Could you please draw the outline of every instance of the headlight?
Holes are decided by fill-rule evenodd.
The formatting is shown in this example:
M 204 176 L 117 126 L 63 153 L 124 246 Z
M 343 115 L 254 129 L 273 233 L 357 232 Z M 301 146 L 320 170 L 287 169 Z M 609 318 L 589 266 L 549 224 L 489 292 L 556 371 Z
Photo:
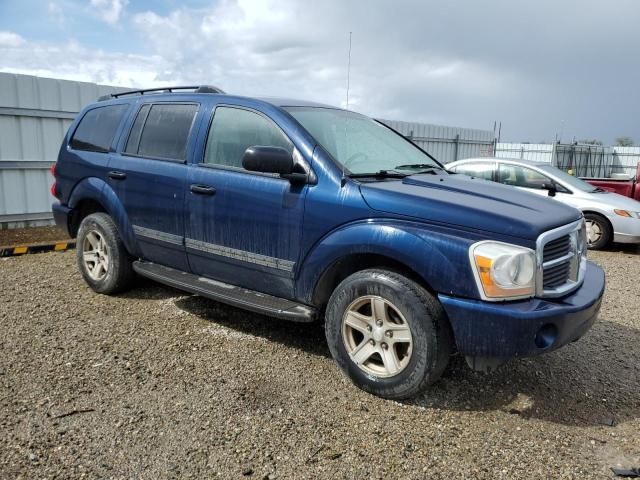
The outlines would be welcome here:
M 513 299 L 530 297 L 534 295 L 535 291 L 536 263 L 536 256 L 534 251 L 530 249 L 500 242 L 484 241 L 471 245 L 469 252 L 470 260 L 478 288 L 483 299 L 488 300 Z
M 632 218 L 640 218 L 640 212 L 624 210 L 620 209 L 614 209 L 614 213 L 620 216 Z

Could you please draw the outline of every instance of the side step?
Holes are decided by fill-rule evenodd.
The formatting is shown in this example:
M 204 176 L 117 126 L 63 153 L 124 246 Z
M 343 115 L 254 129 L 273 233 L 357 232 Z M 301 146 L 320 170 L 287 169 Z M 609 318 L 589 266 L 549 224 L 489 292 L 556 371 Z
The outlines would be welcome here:
M 311 322 L 315 320 L 317 312 L 315 308 L 294 301 L 257 292 L 174 269 L 149 262 L 135 261 L 133 265 L 134 270 L 140 275 L 170 286 L 193 293 L 227 304 L 269 316 L 297 322 Z

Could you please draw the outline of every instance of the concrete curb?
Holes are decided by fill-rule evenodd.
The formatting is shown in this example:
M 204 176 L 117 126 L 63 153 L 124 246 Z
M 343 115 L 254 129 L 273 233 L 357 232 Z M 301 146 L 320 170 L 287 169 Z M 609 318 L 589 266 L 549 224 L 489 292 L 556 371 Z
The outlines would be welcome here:
M 19 246 L 5 247 L 0 247 L 0 258 L 4 257 L 19 256 L 27 254 L 48 252 L 51 251 L 64 251 L 75 248 L 76 242 L 72 240 L 70 241 L 66 241 L 50 243 L 42 243 Z

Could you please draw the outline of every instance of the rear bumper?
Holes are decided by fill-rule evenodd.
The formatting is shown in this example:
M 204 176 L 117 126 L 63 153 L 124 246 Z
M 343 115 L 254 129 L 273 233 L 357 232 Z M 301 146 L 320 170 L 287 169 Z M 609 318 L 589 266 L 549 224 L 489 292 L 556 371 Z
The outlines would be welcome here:
M 69 218 L 71 214 L 71 209 L 57 202 L 52 203 L 52 209 L 54 220 L 57 226 L 61 228 L 66 233 L 71 237 L 73 237 L 69 231 Z
M 589 261 L 583 285 L 569 296 L 561 299 L 533 299 L 513 302 L 495 303 L 439 295 L 439 299 L 448 315 L 452 327 L 459 353 L 470 356 L 495 357 L 503 358 L 532 356 L 551 351 L 576 340 L 586 333 L 596 320 L 605 288 L 605 276 L 603 270 Z

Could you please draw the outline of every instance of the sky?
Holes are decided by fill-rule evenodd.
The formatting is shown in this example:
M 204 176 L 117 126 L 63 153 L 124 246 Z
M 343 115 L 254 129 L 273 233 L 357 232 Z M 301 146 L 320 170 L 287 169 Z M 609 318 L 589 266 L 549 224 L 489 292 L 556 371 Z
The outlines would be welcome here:
M 413 1 L 351 0 L 41 0 L 0 0 L 0 71 L 138 87 L 212 83 L 230 93 L 252 96 L 286 96 L 346 107 L 349 35 L 352 31 L 348 108 L 380 118 L 493 130 L 495 121 L 502 123 L 502 141 L 552 142 L 559 137 L 564 141 L 597 139 L 611 144 L 617 136 L 630 136 L 640 145 L 640 0 L 417 0 Z

